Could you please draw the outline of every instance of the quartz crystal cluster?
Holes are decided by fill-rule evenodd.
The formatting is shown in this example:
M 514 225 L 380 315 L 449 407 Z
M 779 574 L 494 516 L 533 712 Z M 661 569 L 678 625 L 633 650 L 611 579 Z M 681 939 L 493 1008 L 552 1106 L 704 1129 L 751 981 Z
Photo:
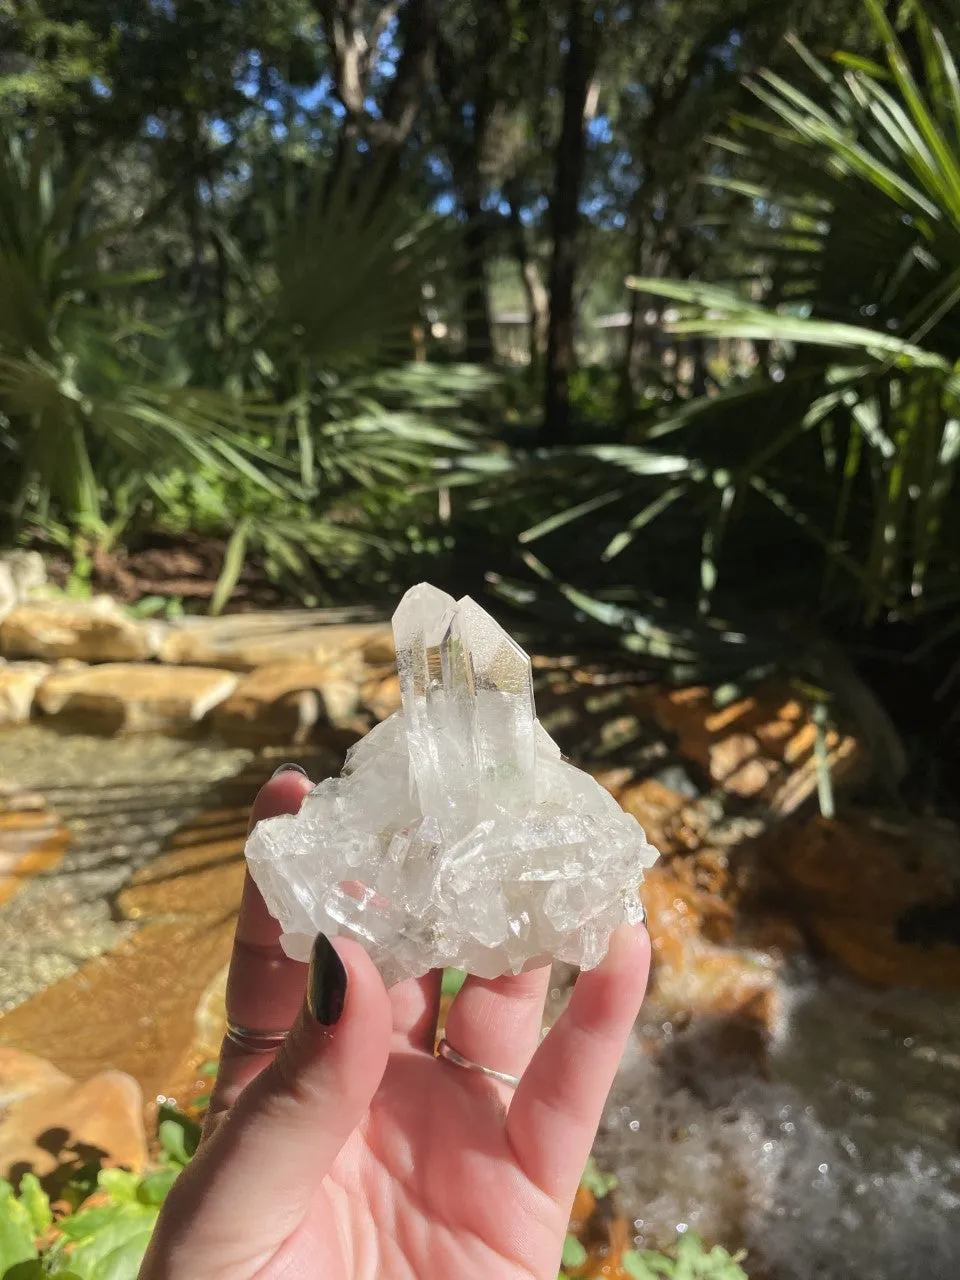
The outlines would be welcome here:
M 261 821 L 248 840 L 246 854 L 251 873 L 283 931 L 281 941 L 286 954 L 305 961 L 316 933 L 353 936 L 369 951 L 388 984 L 450 965 L 487 978 L 559 959 L 588 968 L 600 962 L 616 925 L 643 919 L 638 885 L 657 855 L 641 828 L 592 777 L 569 764 L 536 718 L 530 660 L 520 646 L 469 596 L 459 600 L 423 583 L 407 591 L 393 618 L 403 707 L 352 747 L 341 776 L 324 781 L 306 798 L 299 814 Z

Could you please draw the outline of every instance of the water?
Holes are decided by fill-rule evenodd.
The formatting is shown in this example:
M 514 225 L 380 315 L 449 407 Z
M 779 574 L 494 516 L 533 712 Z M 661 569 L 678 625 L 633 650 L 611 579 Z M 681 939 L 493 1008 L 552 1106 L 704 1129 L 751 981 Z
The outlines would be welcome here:
M 0 790 L 38 792 L 65 825 L 70 840 L 63 859 L 50 872 L 31 879 L 0 911 L 0 1013 L 76 971 L 84 962 L 114 948 L 136 927 L 115 912 L 115 896 L 136 870 L 158 852 L 176 829 L 206 806 L 213 785 L 241 771 L 253 753 L 212 743 L 187 742 L 155 735 L 111 739 L 77 734 L 65 735 L 38 723 L 0 731 Z
M 784 1012 L 763 1070 L 717 1055 L 716 1026 L 704 1019 L 680 1032 L 646 1019 L 637 1029 L 608 1107 L 597 1153 L 600 1164 L 619 1173 L 623 1206 L 634 1221 L 638 1241 L 663 1244 L 685 1229 L 749 1250 L 748 1273 L 784 1280 L 955 1280 L 960 1271 L 960 1012 L 951 998 L 904 991 L 880 994 L 832 977 L 818 981 L 809 969 L 794 974 L 784 989 Z

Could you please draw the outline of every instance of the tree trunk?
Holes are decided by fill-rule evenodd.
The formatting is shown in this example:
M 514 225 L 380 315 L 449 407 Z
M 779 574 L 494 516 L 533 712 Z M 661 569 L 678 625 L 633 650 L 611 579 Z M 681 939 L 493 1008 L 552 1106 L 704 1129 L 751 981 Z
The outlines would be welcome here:
M 584 115 L 591 78 L 595 64 L 600 26 L 595 20 L 593 7 L 585 0 L 570 0 L 567 27 L 567 47 L 563 75 L 563 110 L 561 132 L 557 150 L 555 185 L 550 209 L 554 241 L 550 278 L 550 312 L 542 437 L 546 444 L 561 444 L 570 438 L 569 380 L 575 364 L 575 309 L 574 294 L 577 260 L 577 235 L 579 223 L 579 200 L 582 183 L 585 153 Z
M 633 396 L 637 385 L 639 368 L 647 353 L 648 343 L 643 342 L 644 328 L 644 314 L 649 298 L 636 290 L 631 290 L 629 321 L 625 341 L 618 392 L 621 409 L 626 413 L 633 402 Z M 643 206 L 638 213 L 631 258 L 631 276 L 641 276 L 643 268 L 646 227 Z
M 531 256 L 524 227 L 520 216 L 518 200 L 509 196 L 509 223 L 511 248 L 519 271 L 526 299 L 529 319 L 529 349 L 531 370 L 537 370 L 546 352 L 549 321 L 549 295 L 542 279 L 538 264 Z
M 491 321 L 487 283 L 487 265 L 489 241 L 489 229 L 478 193 L 470 192 L 460 196 L 465 220 L 464 240 L 465 258 L 464 292 L 465 358 L 468 363 L 486 364 L 493 362 L 493 352 Z

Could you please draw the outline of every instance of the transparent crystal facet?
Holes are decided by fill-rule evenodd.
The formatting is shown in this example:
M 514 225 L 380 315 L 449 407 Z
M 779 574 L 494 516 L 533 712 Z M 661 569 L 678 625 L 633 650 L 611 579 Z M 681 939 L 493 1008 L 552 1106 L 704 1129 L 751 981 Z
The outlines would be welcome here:
M 247 842 L 247 863 L 272 915 L 281 923 L 283 948 L 294 958 L 306 960 L 315 933 L 352 935 L 369 951 L 388 983 L 450 965 L 490 978 L 554 958 L 592 968 L 604 956 L 610 933 L 619 923 L 643 918 L 638 885 L 658 855 L 641 828 L 592 777 L 569 764 L 536 718 L 530 659 L 511 637 L 468 596 L 458 601 L 425 583 L 408 590 L 393 617 L 403 708 L 351 748 L 341 777 L 322 782 L 305 800 L 300 813 L 261 821 Z

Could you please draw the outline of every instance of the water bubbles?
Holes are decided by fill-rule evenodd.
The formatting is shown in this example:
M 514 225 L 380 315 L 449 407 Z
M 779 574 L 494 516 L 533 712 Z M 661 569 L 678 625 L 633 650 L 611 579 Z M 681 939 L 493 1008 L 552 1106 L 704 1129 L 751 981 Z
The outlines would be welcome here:
M 936 1063 L 921 1063 L 903 1042 L 908 1013 L 886 1021 L 864 996 L 862 1014 L 820 992 L 818 1017 L 804 1021 L 802 1001 L 794 1003 L 772 1054 L 773 1078 L 726 1074 L 714 1055 L 698 1053 L 697 1019 L 682 1028 L 670 1021 L 671 1043 L 637 1036 L 636 1045 L 649 1047 L 627 1054 L 597 1146 L 598 1163 L 619 1175 L 621 1203 L 643 1248 L 664 1246 L 685 1229 L 735 1248 L 748 1248 L 755 1273 L 775 1275 L 778 1280 L 941 1280 L 960 1275 L 960 1156 L 938 1137 L 925 1108 L 922 1133 L 909 1127 L 922 1102 L 954 1094 L 938 1039 Z M 924 1013 L 932 1028 L 942 1027 L 940 1005 Z M 879 1036 L 895 1057 L 885 1058 L 877 1048 Z M 843 1078 L 840 1065 L 866 1074 Z M 895 1068 L 907 1064 L 914 1075 L 907 1080 Z M 660 1034 L 662 1013 L 649 1023 Z M 935 1033 L 920 1031 L 919 1040 L 929 1041 Z

